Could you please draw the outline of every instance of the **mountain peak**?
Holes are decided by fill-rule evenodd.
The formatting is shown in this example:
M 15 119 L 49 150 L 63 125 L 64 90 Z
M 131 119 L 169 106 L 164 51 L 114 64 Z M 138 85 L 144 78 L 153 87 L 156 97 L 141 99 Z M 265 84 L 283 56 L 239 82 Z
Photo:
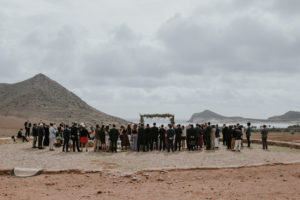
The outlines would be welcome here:
M 68 122 L 73 121 L 94 122 L 95 120 L 106 123 L 117 122 L 123 122 L 127 123 L 125 120 L 112 116 L 106 114 L 90 106 L 79 97 L 55 81 L 47 77 L 46 75 L 39 73 L 33 77 L 18 83 L 8 85 L 4 85 L 0 89 L 0 115 L 11 116 L 15 116 L 23 118 L 47 120 L 56 122 L 63 121 Z

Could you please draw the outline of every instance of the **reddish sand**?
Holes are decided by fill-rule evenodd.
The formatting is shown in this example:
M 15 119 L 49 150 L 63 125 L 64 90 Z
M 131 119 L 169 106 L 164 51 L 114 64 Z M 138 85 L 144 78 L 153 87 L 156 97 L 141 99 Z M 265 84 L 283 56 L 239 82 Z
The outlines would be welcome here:
M 118 177 L 110 174 L 101 173 L 87 174 L 69 174 L 41 175 L 36 177 L 26 178 L 14 178 L 7 176 L 0 176 L 0 199 L 16 199 L 20 200 L 47 199 L 110 199 L 160 199 L 164 200 L 171 199 L 253 199 L 300 199 L 300 164 L 291 164 L 289 165 L 268 166 L 234 169 L 174 171 L 168 172 L 163 171 L 138 173 L 130 176 L 122 176 Z

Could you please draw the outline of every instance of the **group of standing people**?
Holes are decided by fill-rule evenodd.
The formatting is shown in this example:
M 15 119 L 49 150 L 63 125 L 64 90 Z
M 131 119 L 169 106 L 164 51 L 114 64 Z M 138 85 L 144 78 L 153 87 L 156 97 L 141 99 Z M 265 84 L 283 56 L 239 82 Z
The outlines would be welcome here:
M 246 129 L 240 124 L 227 126 L 224 124 L 220 131 L 219 125 L 211 125 L 210 122 L 204 124 L 190 124 L 186 127 L 179 124 L 175 126 L 170 124 L 165 128 L 163 124 L 158 128 L 154 122 L 152 127 L 148 124 L 144 125 L 143 123 L 124 126 L 117 128 L 115 124 L 109 125 L 96 125 L 96 127 L 91 126 L 87 127 L 84 123 L 74 123 L 70 126 L 63 123 L 56 127 L 55 123 L 50 123 L 49 127 L 46 123 L 33 124 L 32 129 L 33 142 L 32 147 L 42 149 L 49 144 L 49 150 L 54 151 L 54 144 L 58 137 L 62 142 L 62 150 L 67 152 L 71 150 L 81 152 L 85 149 L 88 152 L 88 143 L 89 139 L 94 139 L 94 151 L 106 151 L 117 152 L 118 140 L 122 150 L 132 149 L 134 151 L 142 151 L 144 152 L 156 150 L 163 151 L 167 149 L 170 152 L 180 151 L 186 148 L 190 151 L 201 150 L 203 149 L 210 150 L 218 149 L 221 133 L 223 137 L 223 144 L 227 149 L 235 151 L 240 151 L 243 144 L 243 136 L 247 137 L 248 148 L 251 144 L 250 138 L 251 136 L 251 125 L 249 122 Z M 31 123 L 27 120 L 24 125 L 26 131 L 25 138 L 19 130 L 18 137 L 22 137 L 24 142 L 30 134 Z M 267 149 L 267 138 L 268 132 L 265 125 L 262 130 L 262 137 L 263 149 Z

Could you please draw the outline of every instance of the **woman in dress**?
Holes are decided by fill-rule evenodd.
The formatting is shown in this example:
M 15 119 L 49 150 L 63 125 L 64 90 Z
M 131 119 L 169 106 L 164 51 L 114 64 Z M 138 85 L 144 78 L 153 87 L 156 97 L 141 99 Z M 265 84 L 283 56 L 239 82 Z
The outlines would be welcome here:
M 109 152 L 110 143 L 109 138 L 109 126 L 106 126 L 105 129 L 105 146 L 106 152 Z
M 214 150 L 215 148 L 215 137 L 216 129 L 215 125 L 212 126 L 211 135 L 211 149 Z
M 88 134 L 89 134 L 84 124 L 81 125 L 80 135 L 81 151 L 83 151 L 83 148 L 85 145 L 86 149 L 86 153 L 88 150 L 88 143 L 87 145 L 88 141 Z
M 107 150 L 106 149 L 105 134 L 105 127 L 106 126 L 102 125 L 100 131 L 100 135 L 101 149 L 103 151 Z
M 130 146 L 128 135 L 127 128 L 126 130 L 124 126 L 121 126 L 120 132 L 121 146 L 122 150 L 125 148 L 126 151 L 128 149 L 126 148 Z
M 138 135 L 138 128 L 137 124 L 134 124 L 133 128 L 131 132 L 132 142 L 132 149 L 133 151 L 137 151 L 137 147 Z
M 181 143 L 182 149 L 185 149 L 186 135 L 186 130 L 185 126 L 182 126 L 182 130 Z

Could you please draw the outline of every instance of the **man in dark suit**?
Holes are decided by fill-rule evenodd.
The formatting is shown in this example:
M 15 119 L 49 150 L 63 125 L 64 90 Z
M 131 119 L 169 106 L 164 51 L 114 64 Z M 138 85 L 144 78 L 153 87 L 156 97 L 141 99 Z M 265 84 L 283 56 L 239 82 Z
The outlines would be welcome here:
M 32 148 L 36 148 L 36 144 L 38 137 L 38 126 L 35 124 L 33 124 L 32 130 L 33 140 L 33 144 Z
M 44 124 L 42 123 L 41 122 L 38 128 L 38 147 L 39 149 L 43 149 L 43 138 L 45 134 Z
M 78 135 L 79 129 L 77 124 L 75 123 L 74 123 L 71 128 L 71 137 L 73 145 L 73 152 L 75 152 L 75 145 L 76 147 L 78 152 L 80 152 L 79 146 Z
M 226 124 L 224 124 L 222 130 L 222 135 L 223 139 L 222 137 L 223 141 L 223 145 L 226 145 L 226 143 L 228 135 L 228 126 L 227 128 Z
M 159 130 L 159 136 L 160 140 L 159 144 L 160 142 L 159 147 L 160 152 L 161 150 L 165 150 L 165 136 L 166 130 L 164 129 L 164 125 L 161 125 L 160 129 Z
M 158 128 L 156 127 L 156 123 L 153 123 L 153 127 L 151 129 L 151 137 L 150 148 L 151 150 L 155 149 L 158 150 Z M 155 142 L 155 146 L 154 148 L 154 144 Z
M 117 143 L 119 131 L 117 130 L 115 124 L 113 124 L 113 128 L 111 130 L 110 128 L 109 137 L 111 145 L 111 151 L 113 152 L 117 152 Z
M 268 131 L 265 124 L 264 126 L 263 124 L 263 129 L 261 131 L 262 142 L 263 148 L 264 150 L 268 150 L 267 138 L 268 136 Z
M 28 119 L 24 124 L 25 130 L 25 137 L 29 137 L 30 136 L 30 132 L 31 124 Z
M 174 141 L 175 133 L 175 132 L 171 124 L 169 124 L 169 129 L 167 131 L 167 137 L 168 147 L 168 151 L 169 153 L 171 148 L 173 153 L 174 152 L 173 141 Z
M 145 151 L 149 151 L 151 136 L 151 129 L 149 125 L 150 124 L 147 124 L 145 129 L 145 133 L 143 139 L 143 149 L 144 153 Z
M 177 147 L 180 152 L 181 150 L 181 141 L 182 131 L 181 126 L 182 125 L 178 124 L 176 129 L 175 130 L 175 151 L 177 151 Z
M 137 149 L 138 153 L 140 149 L 143 144 L 144 137 L 145 133 L 144 125 L 145 124 L 141 123 L 138 129 L 138 134 Z
M 251 135 L 251 126 L 250 128 L 251 124 L 249 121 L 247 124 L 246 136 L 247 138 L 248 148 L 250 148 L 250 143 L 251 143 L 250 139 Z
M 206 129 L 206 150 L 210 150 L 211 148 L 211 131 L 212 129 L 210 125 L 210 123 L 209 121 Z

